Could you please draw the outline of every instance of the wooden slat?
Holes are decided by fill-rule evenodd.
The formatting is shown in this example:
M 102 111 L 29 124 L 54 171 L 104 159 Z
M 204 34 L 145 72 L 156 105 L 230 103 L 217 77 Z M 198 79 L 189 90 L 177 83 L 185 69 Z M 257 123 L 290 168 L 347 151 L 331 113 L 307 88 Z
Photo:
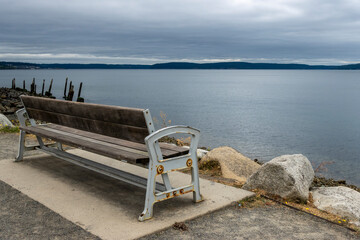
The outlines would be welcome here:
M 149 156 L 147 152 L 148 151 L 143 151 L 132 148 L 111 143 L 107 142 L 92 138 L 85 137 L 80 135 L 69 132 L 65 132 L 60 130 L 50 128 L 46 126 L 43 125 L 38 127 L 53 133 L 61 135 L 68 136 L 73 138 L 87 141 L 91 141 L 92 143 L 101 145 L 102 146 L 107 146 L 126 151 L 133 153 L 136 153 L 140 155 L 148 157 Z
M 138 127 L 146 128 L 146 122 L 143 113 L 144 109 L 130 108 L 97 104 L 86 103 L 82 103 L 60 100 L 28 96 L 22 96 L 20 97 L 23 102 L 26 109 L 29 108 L 38 109 L 50 112 L 59 113 L 78 117 L 85 118 L 107 122 L 128 125 Z M 37 117 L 31 116 L 35 119 Z
M 91 132 L 100 134 L 112 137 L 119 138 L 140 143 L 144 143 L 144 139 L 148 134 L 147 128 L 143 128 L 120 124 L 107 122 L 96 120 L 89 119 L 63 114 L 45 111 L 27 107 L 26 109 L 29 115 L 30 116 L 35 119 L 49 122 L 62 125 L 69 127 Z
M 49 128 L 55 129 L 76 134 L 82 136 L 94 139 L 100 140 L 105 142 L 112 143 L 117 145 L 135 149 L 143 151 L 147 151 L 146 145 L 144 144 L 129 141 L 117 138 L 111 137 L 106 136 L 94 133 L 84 131 L 55 124 L 47 124 L 46 126 Z M 179 147 L 175 150 L 171 149 L 167 149 L 169 144 L 160 144 L 162 145 L 161 150 L 164 157 L 173 156 L 177 154 L 183 154 L 188 152 L 188 149 Z
M 20 127 L 20 129 L 38 136 L 52 139 L 52 140 L 61 142 L 72 146 L 79 147 L 84 150 L 92 152 L 106 156 L 120 160 L 127 159 L 125 160 L 131 161 L 135 163 L 137 159 L 141 159 L 146 157 L 142 154 L 135 153 L 130 151 L 125 151 L 124 149 L 120 149 L 115 145 L 111 146 L 108 144 L 101 144 L 97 141 L 90 138 L 86 140 L 72 136 L 70 136 L 49 131 L 45 128 L 40 127 L 36 126 L 32 126 L 30 127 Z

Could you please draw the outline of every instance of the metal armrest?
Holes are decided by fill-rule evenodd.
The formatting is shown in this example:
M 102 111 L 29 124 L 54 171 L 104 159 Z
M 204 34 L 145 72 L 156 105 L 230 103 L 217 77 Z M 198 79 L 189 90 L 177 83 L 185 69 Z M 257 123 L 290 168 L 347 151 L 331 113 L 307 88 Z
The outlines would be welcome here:
M 25 123 L 25 122 L 27 118 L 28 117 L 25 117 L 26 112 L 25 108 L 23 108 L 18 110 L 17 109 L 16 113 L 15 113 L 19 121 L 21 127 L 22 126 L 26 126 Z
M 189 155 L 193 155 L 196 156 L 196 153 L 200 136 L 200 131 L 197 129 L 187 126 L 172 126 L 164 128 L 163 128 L 149 135 L 145 138 L 145 142 L 147 146 L 148 151 L 150 154 L 150 156 L 156 157 L 156 160 L 159 161 L 163 160 L 163 159 L 160 148 L 157 141 L 161 138 L 169 135 L 178 133 L 183 134 L 187 134 L 191 135 L 191 140 L 189 152 Z M 168 158 L 167 161 L 169 161 L 173 158 Z M 195 156 L 194 159 L 196 159 Z M 176 158 L 178 157 L 173 157 Z
M 194 137 L 199 137 L 200 133 L 201 132 L 197 129 L 188 126 L 184 126 L 178 125 L 180 126 L 172 126 L 164 128 L 163 128 L 152 133 L 145 138 L 145 142 L 153 143 L 154 142 L 165 136 L 167 136 L 173 134 L 180 133 L 185 134 L 189 134 L 193 136 Z

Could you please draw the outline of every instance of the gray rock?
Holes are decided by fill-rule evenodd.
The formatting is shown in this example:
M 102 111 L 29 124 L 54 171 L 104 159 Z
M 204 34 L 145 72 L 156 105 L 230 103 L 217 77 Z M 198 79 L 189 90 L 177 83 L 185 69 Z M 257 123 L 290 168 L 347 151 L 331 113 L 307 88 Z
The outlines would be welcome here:
M 197 149 L 197 155 L 198 159 L 202 159 L 209 151 L 202 149 Z
M 249 178 L 243 188 L 248 190 L 257 189 L 261 189 L 272 194 L 278 195 L 284 198 L 296 200 L 307 201 L 309 194 L 309 189 L 314 177 L 314 171 L 311 164 L 307 158 L 301 154 L 297 154 L 293 155 L 285 155 L 277 157 L 266 163 L 255 173 Z
M 337 187 L 323 187 L 317 188 L 311 192 L 314 202 L 315 206 L 320 209 L 340 216 L 349 218 L 354 225 L 360 226 L 360 193 L 352 189 L 342 186 Z
M 3 100 L 2 103 L 2 105 L 6 107 L 10 107 L 11 105 L 11 101 L 7 100 Z
M 0 125 L 1 127 L 5 126 L 14 127 L 14 126 L 8 118 L 4 115 L 0 113 Z
M 234 179 L 242 183 L 245 183 L 246 179 L 249 177 L 260 168 L 259 164 L 246 157 L 234 149 L 230 147 L 220 147 L 214 149 L 209 152 L 202 158 L 200 162 L 200 166 L 204 165 L 211 161 L 219 162 L 221 168 L 222 176 L 228 178 Z
M 8 108 L 7 112 L 10 113 L 15 113 L 18 109 L 14 107 L 9 107 L 11 108 Z
M 6 109 L 5 108 L 1 103 L 0 105 L 0 112 L 5 112 Z

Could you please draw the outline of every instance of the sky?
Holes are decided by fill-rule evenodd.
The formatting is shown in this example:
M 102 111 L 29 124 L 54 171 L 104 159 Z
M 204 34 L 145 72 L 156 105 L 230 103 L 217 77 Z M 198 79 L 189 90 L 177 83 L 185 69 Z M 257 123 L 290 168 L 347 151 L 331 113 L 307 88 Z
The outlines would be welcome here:
M 0 61 L 18 61 L 40 63 L 76 63 L 147 64 L 178 61 L 185 62 L 213 62 L 236 61 L 319 64 L 335 65 L 360 63 L 360 0 L 274 0 L 268 1 L 258 0 L 123 0 L 0 0 Z

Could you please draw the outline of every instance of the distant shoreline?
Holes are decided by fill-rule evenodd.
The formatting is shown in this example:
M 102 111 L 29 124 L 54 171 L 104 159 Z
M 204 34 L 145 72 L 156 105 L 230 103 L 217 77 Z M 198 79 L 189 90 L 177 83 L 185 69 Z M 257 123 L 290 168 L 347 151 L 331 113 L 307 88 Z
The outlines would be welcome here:
M 0 70 L 26 70 L 49 69 L 53 70 L 60 69 L 144 69 L 148 70 L 155 69 L 171 69 L 184 70 L 188 69 L 193 70 L 197 69 L 200 70 L 209 70 L 213 69 L 224 70 L 360 70 L 360 63 L 356 64 L 340 65 L 333 66 L 327 65 L 318 65 L 296 64 L 265 63 L 234 62 L 203 63 L 178 62 L 158 63 L 150 65 L 128 64 L 78 64 L 74 63 L 64 64 L 57 63 L 45 64 L 41 64 L 21 62 L 10 62 L 0 61 Z

